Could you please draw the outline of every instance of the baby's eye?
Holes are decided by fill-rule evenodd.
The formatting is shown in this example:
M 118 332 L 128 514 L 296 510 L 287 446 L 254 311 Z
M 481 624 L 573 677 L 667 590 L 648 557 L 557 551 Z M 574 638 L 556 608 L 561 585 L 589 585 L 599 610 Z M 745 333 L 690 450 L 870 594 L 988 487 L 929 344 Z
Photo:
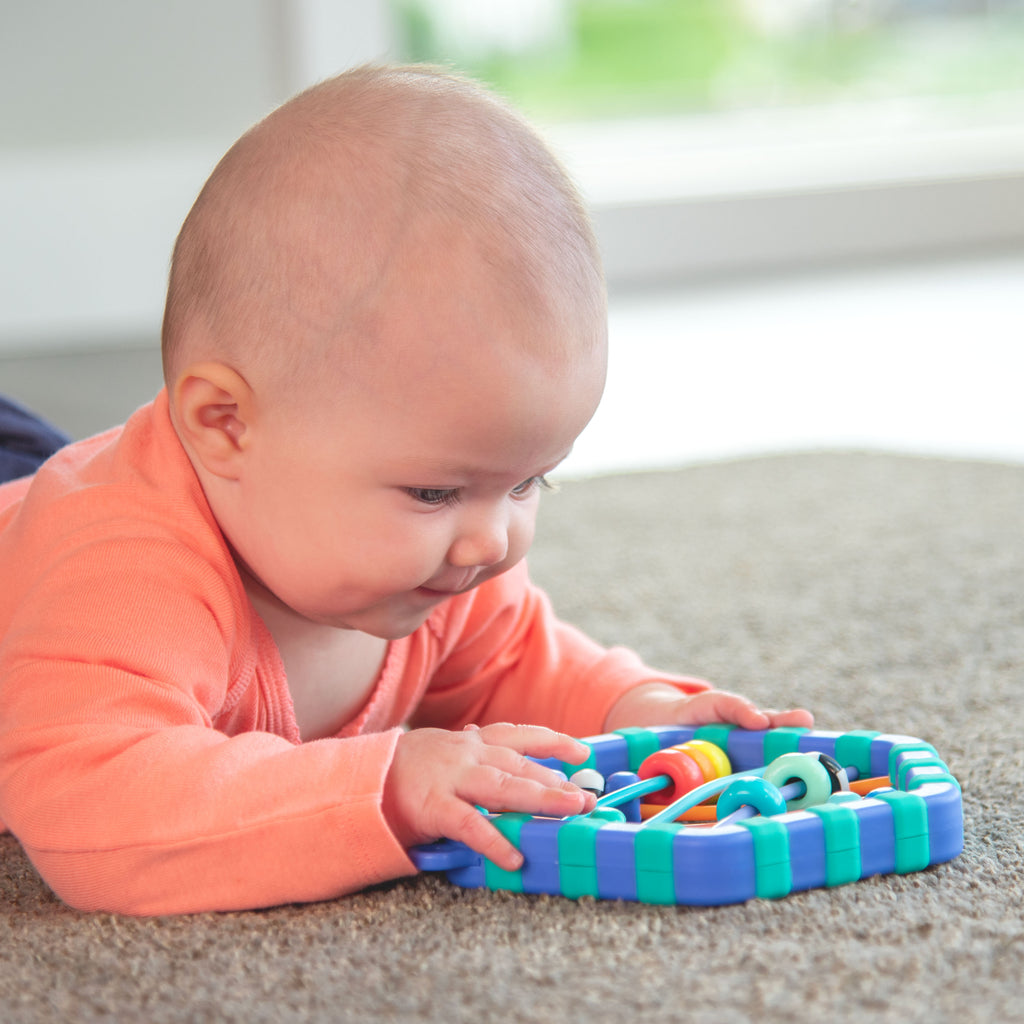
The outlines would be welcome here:
M 536 489 L 551 490 L 551 485 L 543 475 L 532 477 L 513 488 L 511 494 L 517 497 L 525 497 Z
M 426 505 L 437 506 L 448 506 L 457 504 L 459 500 L 459 490 L 455 488 L 406 488 L 406 492 L 416 501 Z

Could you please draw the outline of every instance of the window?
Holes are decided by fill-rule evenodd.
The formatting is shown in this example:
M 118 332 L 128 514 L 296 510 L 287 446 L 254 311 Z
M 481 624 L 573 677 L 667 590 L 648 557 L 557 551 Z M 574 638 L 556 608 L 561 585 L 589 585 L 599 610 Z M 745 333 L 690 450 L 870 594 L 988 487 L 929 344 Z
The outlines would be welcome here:
M 730 272 L 1020 244 L 1024 234 L 1024 0 L 490 0 L 392 0 L 402 57 L 447 62 L 492 85 L 541 125 L 576 177 L 593 210 L 612 286 Z
M 916 97 L 942 99 L 958 104 L 1024 90 L 1024 0 L 490 0 L 395 0 L 400 44 L 408 59 L 448 60 L 488 82 L 535 115 L 550 119 L 758 109 Z

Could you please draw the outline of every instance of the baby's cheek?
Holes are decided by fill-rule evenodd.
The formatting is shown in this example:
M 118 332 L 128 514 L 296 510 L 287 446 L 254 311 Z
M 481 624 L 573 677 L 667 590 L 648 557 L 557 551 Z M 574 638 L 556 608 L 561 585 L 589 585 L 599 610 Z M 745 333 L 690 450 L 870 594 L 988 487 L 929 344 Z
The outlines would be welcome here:
M 535 533 L 538 500 L 536 495 L 519 514 L 515 517 L 510 525 L 509 546 L 509 568 L 525 556 L 532 544 Z
M 521 535 L 510 535 L 508 555 L 499 566 L 499 572 L 507 571 L 517 564 L 527 555 L 533 539 L 533 531 L 531 530 Z

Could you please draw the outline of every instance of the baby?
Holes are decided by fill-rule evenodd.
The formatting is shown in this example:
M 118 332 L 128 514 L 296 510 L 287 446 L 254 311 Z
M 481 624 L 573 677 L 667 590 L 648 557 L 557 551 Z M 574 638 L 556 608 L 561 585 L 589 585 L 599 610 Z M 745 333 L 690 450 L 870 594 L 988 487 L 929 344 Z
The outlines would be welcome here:
M 479 87 L 431 68 L 360 68 L 314 87 L 278 109 L 236 143 L 213 172 L 186 220 L 174 250 L 164 326 L 165 389 L 122 427 L 63 449 L 34 475 L 0 487 L 0 813 L 56 894 L 75 907 L 145 914 L 243 908 L 329 898 L 414 871 L 406 847 L 443 836 L 461 840 L 510 870 L 522 857 L 474 805 L 559 816 L 587 811 L 595 799 L 524 755 L 581 762 L 587 751 L 573 738 L 631 725 L 725 721 L 753 729 L 812 723 L 806 711 L 772 712 L 697 680 L 656 673 L 627 650 L 602 648 L 557 619 L 524 570 L 541 491 L 596 409 L 607 365 L 605 293 L 596 244 L 577 195 L 552 155 L 520 118 Z

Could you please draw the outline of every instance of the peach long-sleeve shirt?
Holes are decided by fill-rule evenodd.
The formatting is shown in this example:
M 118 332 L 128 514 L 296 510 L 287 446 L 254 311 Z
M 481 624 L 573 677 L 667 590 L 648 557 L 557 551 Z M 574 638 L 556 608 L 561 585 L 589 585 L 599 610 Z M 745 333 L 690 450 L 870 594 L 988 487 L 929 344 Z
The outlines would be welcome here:
M 439 607 L 416 633 L 392 643 L 367 705 L 333 738 L 301 743 L 281 658 L 272 638 L 248 599 L 228 548 L 170 423 L 165 391 L 125 426 L 63 449 L 33 477 L 0 486 L 0 815 L 55 893 L 74 907 L 144 914 L 247 908 L 329 898 L 416 870 L 382 817 L 382 790 L 402 723 L 451 727 L 505 720 L 541 723 L 579 736 L 600 732 L 611 705 L 627 688 L 652 679 L 667 679 L 692 692 L 701 684 L 652 672 L 624 648 L 604 649 L 555 618 L 544 595 L 529 582 L 523 565 Z

